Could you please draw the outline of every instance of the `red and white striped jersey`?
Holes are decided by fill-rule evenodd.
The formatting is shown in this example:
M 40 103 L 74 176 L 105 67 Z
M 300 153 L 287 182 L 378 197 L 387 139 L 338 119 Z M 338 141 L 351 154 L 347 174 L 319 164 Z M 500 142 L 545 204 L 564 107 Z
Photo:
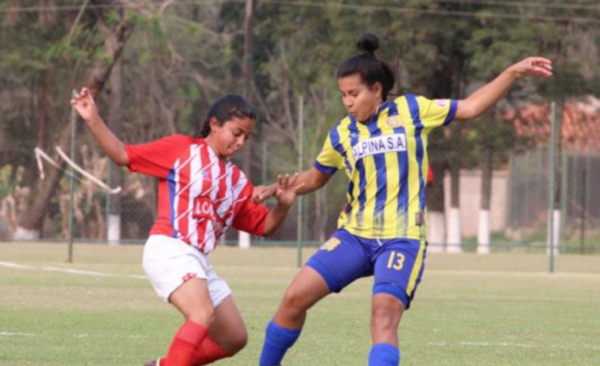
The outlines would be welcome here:
M 251 199 L 253 186 L 240 169 L 228 161 L 220 161 L 204 139 L 180 135 L 172 135 L 156 141 L 144 144 L 125 146 L 130 160 L 129 170 L 159 178 L 158 195 L 158 216 L 150 234 L 161 234 L 180 239 L 207 254 L 216 248 L 218 238 L 231 226 L 237 229 L 261 236 L 264 231 L 264 224 L 268 209 L 260 204 L 253 203 Z

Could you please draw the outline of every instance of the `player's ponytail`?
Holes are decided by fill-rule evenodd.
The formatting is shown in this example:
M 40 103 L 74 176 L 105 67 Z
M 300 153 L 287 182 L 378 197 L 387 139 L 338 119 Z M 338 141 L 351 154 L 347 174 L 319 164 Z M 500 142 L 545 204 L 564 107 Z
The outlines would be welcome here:
M 360 53 L 366 55 L 374 57 L 375 52 L 379 47 L 380 42 L 378 37 L 372 34 L 368 33 L 362 36 L 357 43 L 357 47 Z
M 240 118 L 248 118 L 252 120 L 256 120 L 256 115 L 252 106 L 241 96 L 234 94 L 227 94 L 214 102 L 210 108 L 206 118 L 203 123 L 202 129 L 200 133 L 200 138 L 205 138 L 210 134 L 211 130 L 210 122 L 213 117 L 215 117 L 220 126 L 230 119 L 235 117 Z
M 375 51 L 379 48 L 380 42 L 378 37 L 372 34 L 367 33 L 360 38 L 357 44 L 359 54 L 344 61 L 338 69 L 337 74 L 338 79 L 356 74 L 360 75 L 362 80 L 367 86 L 371 87 L 377 82 L 381 83 L 382 87 L 382 97 L 385 102 L 386 99 L 395 82 L 395 75 L 391 68 L 385 61 L 378 59 L 375 55 Z

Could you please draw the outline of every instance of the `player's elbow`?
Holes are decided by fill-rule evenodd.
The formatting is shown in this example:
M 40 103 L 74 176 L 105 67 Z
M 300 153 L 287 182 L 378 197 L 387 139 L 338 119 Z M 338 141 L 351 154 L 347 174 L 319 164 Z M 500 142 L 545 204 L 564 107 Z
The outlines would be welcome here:
M 285 216 L 283 217 L 274 217 L 271 215 L 272 217 L 267 217 L 263 231 L 262 236 L 266 238 L 272 235 L 280 228 L 283 223 Z
M 110 156 L 112 161 L 116 164 L 122 166 L 128 166 L 130 162 L 129 157 L 126 151 L 123 148 L 123 150 L 117 153 L 112 156 Z
M 277 229 L 276 227 L 270 226 L 268 228 L 266 225 L 262 235 L 264 237 L 268 237 L 272 235 Z
M 475 103 L 467 99 L 468 100 L 462 100 L 458 102 L 455 119 L 460 121 L 469 120 L 476 118 L 482 114 L 482 112 Z

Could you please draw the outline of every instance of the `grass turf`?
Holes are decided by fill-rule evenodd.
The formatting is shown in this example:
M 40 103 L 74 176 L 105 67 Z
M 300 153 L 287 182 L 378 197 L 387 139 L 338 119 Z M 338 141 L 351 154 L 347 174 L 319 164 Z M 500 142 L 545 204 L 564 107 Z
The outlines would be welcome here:
M 556 260 L 556 274 L 547 274 L 548 260 L 544 255 L 510 253 L 481 256 L 474 254 L 448 255 L 430 253 L 424 278 L 412 307 L 403 317 L 400 333 L 403 366 L 460 365 L 600 365 L 600 256 L 561 255 Z M 66 246 L 59 244 L 5 244 L 0 244 L 0 366 L 7 366 L 128 366 L 141 366 L 146 360 L 163 354 L 183 318 L 155 295 L 141 268 L 141 246 L 115 246 L 76 244 L 73 263 L 65 263 Z M 229 282 L 247 324 L 250 340 L 247 348 L 233 358 L 217 363 L 224 366 L 256 365 L 266 325 L 272 315 L 285 288 L 296 272 L 296 250 L 283 248 L 255 248 L 248 250 L 221 248 L 210 256 L 218 274 Z M 328 297 L 312 309 L 301 338 L 285 360 L 285 365 L 365 365 L 370 346 L 369 321 L 371 279 L 363 279 L 356 282 L 339 294 Z

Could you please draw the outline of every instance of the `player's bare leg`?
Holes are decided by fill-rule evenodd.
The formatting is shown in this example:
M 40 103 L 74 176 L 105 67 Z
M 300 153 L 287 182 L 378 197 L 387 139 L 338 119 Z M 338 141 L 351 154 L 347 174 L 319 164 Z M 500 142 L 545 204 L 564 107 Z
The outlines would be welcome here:
M 386 294 L 378 294 L 372 297 L 371 328 L 372 340 L 373 344 L 386 343 L 398 347 L 398 339 L 397 332 L 404 309 L 404 305 L 394 296 Z
M 190 366 L 194 365 L 195 359 L 195 352 L 198 347 L 209 334 L 208 328 L 214 320 L 214 309 L 209 293 L 207 280 L 203 279 L 193 278 L 184 283 L 170 295 L 169 300 L 185 317 L 185 322 L 179 329 L 174 338 L 169 349 L 166 360 L 167 365 L 172 366 Z
M 170 295 L 169 302 L 179 310 L 184 316 L 186 320 L 193 321 L 206 327 L 210 326 L 214 319 L 214 308 L 209 293 L 207 281 L 204 279 L 194 278 L 185 282 Z
M 371 324 L 371 331 L 373 347 L 369 357 L 369 365 L 398 365 L 399 361 L 399 345 L 397 331 L 403 314 L 405 309 L 404 304 L 398 299 L 391 295 L 381 293 L 373 296 L 372 301 Z
M 248 339 L 247 331 L 241 315 L 232 297 L 230 295 L 218 306 L 214 310 L 214 316 L 209 328 L 209 335 L 205 337 L 195 350 L 192 364 L 195 366 L 200 366 L 212 363 L 217 360 L 233 356 L 246 346 Z M 153 360 L 148 362 L 145 366 L 162 366 L 168 363 L 166 357 L 158 361 Z
M 287 289 L 274 318 L 267 327 L 264 345 L 263 346 L 259 363 L 262 366 L 273 366 L 280 365 L 288 349 L 293 346 L 299 336 L 306 319 L 307 311 L 315 304 L 330 293 L 328 286 L 324 279 L 312 268 L 306 266 L 301 269 Z
M 305 265 L 299 272 L 287 289 L 281 302 L 274 319 L 277 324 L 288 329 L 300 329 L 305 323 L 307 311 L 319 301 L 330 293 L 328 286 L 324 279 L 315 270 Z
M 242 350 L 246 345 L 248 341 L 248 334 L 242 317 L 233 298 L 229 295 L 215 310 L 215 315 L 214 320 L 209 329 L 210 335 L 223 349 L 228 356 L 232 356 Z

